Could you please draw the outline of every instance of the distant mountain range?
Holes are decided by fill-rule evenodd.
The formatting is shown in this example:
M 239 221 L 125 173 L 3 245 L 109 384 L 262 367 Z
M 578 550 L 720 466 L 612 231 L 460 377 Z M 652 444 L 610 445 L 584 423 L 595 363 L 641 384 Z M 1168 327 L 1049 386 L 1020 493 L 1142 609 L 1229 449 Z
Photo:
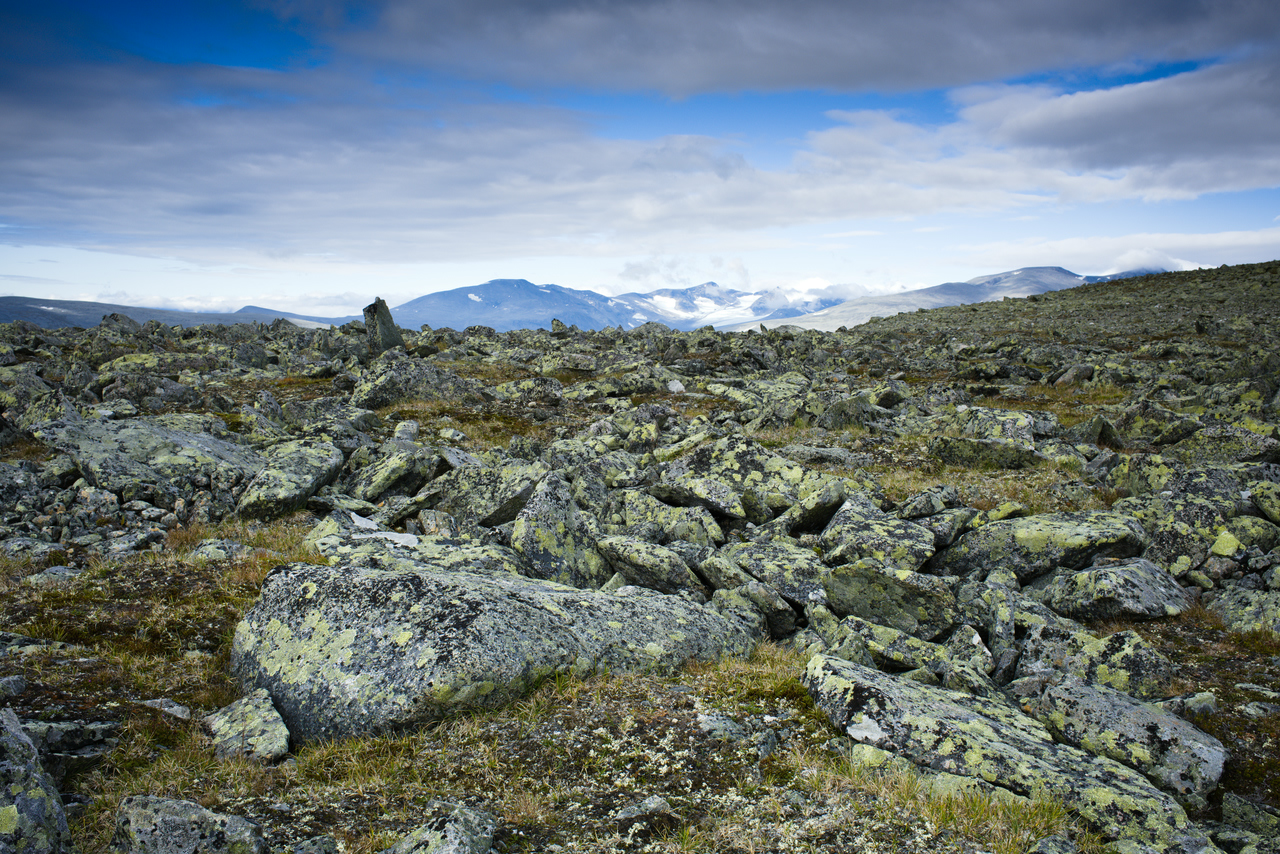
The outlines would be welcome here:
M 796 300 L 778 291 L 752 293 L 733 290 L 711 282 L 684 289 L 668 289 L 610 297 L 550 284 L 538 285 L 522 279 L 501 279 L 474 286 L 427 294 L 391 309 L 395 322 L 403 328 L 488 326 L 500 331 L 522 328 L 550 328 L 553 319 L 585 329 L 612 327 L 632 328 L 653 321 L 684 331 L 709 325 L 728 330 L 787 324 L 826 330 L 855 326 L 874 316 L 934 307 L 997 300 L 1162 271 L 1138 270 L 1107 276 L 1079 276 L 1059 267 L 1033 267 L 896 294 L 841 301 L 830 298 Z M 45 328 L 96 326 L 106 314 L 119 313 L 140 322 L 151 320 L 184 327 L 207 324 L 268 323 L 280 318 L 305 328 L 341 325 L 362 316 L 322 317 L 249 306 L 232 313 L 201 313 L 100 303 L 0 296 L 0 322 L 27 321 Z
M 19 296 L 0 297 L 0 322 L 28 321 L 44 328 L 77 327 L 87 328 L 99 325 L 105 315 L 116 313 L 124 315 L 141 323 L 156 320 L 167 325 L 185 327 L 209 324 L 227 324 L 260 322 L 269 323 L 284 316 L 298 325 L 327 326 L 333 321 L 327 318 L 311 318 L 263 308 L 247 307 L 233 313 L 216 313 L 194 312 L 83 301 L 68 301 Z
M 1167 271 L 1160 269 L 1140 269 L 1104 276 L 1081 276 L 1060 267 L 1028 267 L 1002 273 L 974 278 L 966 282 L 955 282 L 888 295 L 870 296 L 848 300 L 831 307 L 787 319 L 735 324 L 723 328 L 727 331 L 757 328 L 762 322 L 767 328 L 786 324 L 827 331 L 860 325 L 877 316 L 885 317 L 900 313 L 932 308 L 1002 300 L 1006 297 L 1016 298 L 1098 282 L 1110 281 Z
M 653 321 L 681 330 L 743 322 L 760 322 L 800 315 L 837 305 L 838 299 L 792 301 L 777 292 L 750 293 L 729 289 L 712 282 L 684 289 L 667 289 L 644 293 L 628 293 L 608 298 L 592 291 L 576 290 L 554 285 L 536 285 L 524 279 L 500 279 L 475 286 L 428 294 L 391 309 L 397 323 L 409 329 L 426 324 L 432 327 L 482 325 L 502 331 L 518 328 L 550 328 L 552 319 L 587 329 L 614 327 L 632 328 Z

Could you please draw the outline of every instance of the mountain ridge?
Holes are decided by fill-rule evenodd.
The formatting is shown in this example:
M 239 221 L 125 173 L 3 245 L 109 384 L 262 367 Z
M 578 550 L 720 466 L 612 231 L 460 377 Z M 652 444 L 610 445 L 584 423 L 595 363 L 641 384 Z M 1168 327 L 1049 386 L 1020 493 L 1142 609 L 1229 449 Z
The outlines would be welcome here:
M 683 332 L 710 325 L 725 332 L 786 324 L 825 330 L 858 325 L 872 318 L 920 309 L 1021 297 L 1098 281 L 1108 281 L 1162 271 L 1137 270 L 1106 276 L 1080 276 L 1061 267 L 1029 267 L 900 293 L 843 300 L 822 296 L 796 299 L 778 289 L 762 292 L 739 291 L 711 281 L 687 288 L 667 288 L 646 293 L 630 292 L 613 296 L 551 284 L 537 284 L 525 279 L 495 279 L 477 285 L 426 294 L 392 308 L 393 317 L 404 329 L 485 326 L 501 331 L 526 328 L 551 328 L 553 319 L 588 330 L 617 326 L 628 330 L 653 321 Z M 232 312 L 194 312 L 86 301 L 51 300 L 33 297 L 0 296 L 0 322 L 28 321 L 44 328 L 96 326 L 106 314 L 121 314 L 141 323 L 153 320 L 182 327 L 252 322 L 271 323 L 281 318 L 299 327 L 336 326 L 362 319 L 360 315 L 327 317 L 249 305 Z

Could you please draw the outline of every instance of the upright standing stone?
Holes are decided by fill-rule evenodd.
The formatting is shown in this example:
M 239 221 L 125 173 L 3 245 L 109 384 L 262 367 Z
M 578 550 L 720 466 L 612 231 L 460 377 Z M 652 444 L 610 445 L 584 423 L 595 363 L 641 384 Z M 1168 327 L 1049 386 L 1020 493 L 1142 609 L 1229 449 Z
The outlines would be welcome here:
M 17 854 L 61 854 L 72 851 L 70 834 L 63 806 L 54 781 L 42 766 L 37 749 L 22 727 L 13 710 L 5 708 L 0 714 L 0 850 Z
M 377 297 L 373 303 L 363 309 L 370 352 L 373 357 L 395 347 L 405 348 L 405 342 L 394 322 L 387 304 L 381 297 Z

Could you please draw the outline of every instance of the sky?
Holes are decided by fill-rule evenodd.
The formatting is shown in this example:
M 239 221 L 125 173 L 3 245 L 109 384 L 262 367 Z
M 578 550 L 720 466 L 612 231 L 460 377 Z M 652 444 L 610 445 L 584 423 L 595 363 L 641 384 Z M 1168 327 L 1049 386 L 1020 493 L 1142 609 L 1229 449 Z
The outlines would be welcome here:
M 5 0 L 0 5 L 0 294 L 208 310 L 254 305 L 324 315 L 354 314 L 379 295 L 393 306 L 426 293 L 512 277 L 611 294 L 714 282 L 742 290 L 853 296 L 901 291 L 1029 266 L 1061 266 L 1085 275 L 1148 267 L 1180 269 L 1280 259 L 1280 6 L 1272 0 L 824 0 L 394 0 Z

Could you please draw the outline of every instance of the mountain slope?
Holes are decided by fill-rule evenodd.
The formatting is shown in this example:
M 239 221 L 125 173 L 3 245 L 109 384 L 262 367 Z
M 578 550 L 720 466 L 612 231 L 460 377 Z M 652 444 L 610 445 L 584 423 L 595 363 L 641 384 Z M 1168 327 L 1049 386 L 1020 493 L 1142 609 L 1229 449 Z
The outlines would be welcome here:
M 329 325 L 329 320 L 307 318 L 264 308 L 248 307 L 234 313 L 193 312 L 82 301 L 53 300 L 21 296 L 0 297 L 0 322 L 27 321 L 43 328 L 81 327 L 86 328 L 98 326 L 107 314 L 121 314 L 141 323 L 156 320 L 166 325 L 187 327 L 211 324 L 227 324 L 260 322 L 269 323 L 282 317 L 299 326 Z
M 866 297 L 846 301 L 835 306 L 799 316 L 762 322 L 766 326 L 791 325 L 827 331 L 860 325 L 873 318 L 938 307 L 997 301 L 1007 297 L 1014 298 L 1074 287 L 1084 284 L 1109 281 L 1164 271 L 1150 270 L 1136 270 L 1105 276 L 1081 276 L 1060 267 L 1030 267 L 975 278 L 965 282 L 953 282 L 900 293 Z M 726 327 L 729 331 L 757 328 L 758 324 L 753 322 Z

